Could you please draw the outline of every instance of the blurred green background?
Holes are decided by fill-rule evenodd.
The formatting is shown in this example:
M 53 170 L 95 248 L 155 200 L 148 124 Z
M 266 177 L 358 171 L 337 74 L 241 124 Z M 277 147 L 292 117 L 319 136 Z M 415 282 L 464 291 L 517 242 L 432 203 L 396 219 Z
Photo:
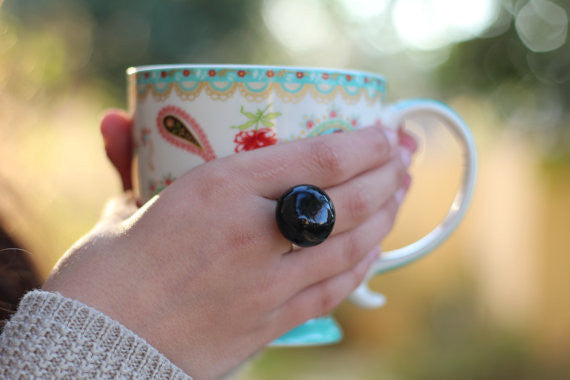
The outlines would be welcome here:
M 480 173 L 472 207 L 457 232 L 438 251 L 414 264 L 374 279 L 371 287 L 388 295 L 388 305 L 379 310 L 361 310 L 346 302 L 335 313 L 347 336 L 340 345 L 312 348 L 268 349 L 238 371 L 237 378 L 245 379 L 570 379 L 570 47 L 568 40 L 569 0 L 345 0 L 185 1 L 21 0 L 2 2 L 0 10 L 0 214 L 7 229 L 25 244 L 44 276 L 66 249 L 95 223 L 105 200 L 120 191 L 120 182 L 106 160 L 97 125 L 102 112 L 109 107 L 125 107 L 125 68 L 135 65 L 166 63 L 244 63 L 335 67 L 374 71 L 388 77 L 388 101 L 409 97 L 431 97 L 445 101 L 461 113 L 475 134 L 480 156 Z M 457 146 L 449 134 L 409 124 L 421 143 L 420 153 L 412 168 L 413 185 L 395 229 L 384 246 L 389 249 L 408 243 L 430 230 L 445 213 L 459 180 L 461 162 Z

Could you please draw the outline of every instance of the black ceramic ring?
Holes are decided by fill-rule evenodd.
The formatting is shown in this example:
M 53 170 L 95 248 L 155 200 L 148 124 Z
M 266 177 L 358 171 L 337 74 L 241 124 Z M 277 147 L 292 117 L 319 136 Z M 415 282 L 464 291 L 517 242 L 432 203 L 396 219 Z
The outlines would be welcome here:
M 296 246 L 305 247 L 309 247 L 317 245 L 325 241 L 332 231 L 335 221 L 335 212 L 333 203 L 327 194 L 322 190 L 316 186 L 304 184 L 292 187 L 285 192 L 278 200 L 276 210 L 276 220 L 280 231 L 285 238 Z

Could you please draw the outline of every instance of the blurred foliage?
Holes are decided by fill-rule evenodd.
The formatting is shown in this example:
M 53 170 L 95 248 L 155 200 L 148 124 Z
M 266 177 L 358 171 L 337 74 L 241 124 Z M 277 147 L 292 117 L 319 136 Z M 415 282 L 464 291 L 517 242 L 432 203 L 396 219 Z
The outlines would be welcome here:
M 130 66 L 164 63 L 227 61 L 224 55 L 238 61 L 247 59 L 251 53 L 246 41 L 237 39 L 246 31 L 251 34 L 254 30 L 248 27 L 249 16 L 257 7 L 256 2 L 226 0 L 210 1 L 175 1 L 136 0 L 118 1 L 79 0 L 19 0 L 4 2 L 3 9 L 17 20 L 21 30 L 30 30 L 47 38 L 55 38 L 64 45 L 65 51 L 73 57 L 67 66 L 58 66 L 72 81 L 91 76 L 100 77 L 112 85 L 115 91 L 123 91 L 125 83 L 125 69 Z M 37 48 L 52 49 L 53 45 L 44 43 L 39 39 Z M 54 53 L 50 51 L 50 60 L 54 60 Z

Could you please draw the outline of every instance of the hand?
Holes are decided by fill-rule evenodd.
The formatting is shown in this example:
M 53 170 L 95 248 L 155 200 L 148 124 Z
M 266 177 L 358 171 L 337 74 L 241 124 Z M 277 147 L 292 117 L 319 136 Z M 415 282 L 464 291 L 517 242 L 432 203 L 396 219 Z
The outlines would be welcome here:
M 378 254 L 376 247 L 392 227 L 401 198 L 396 195 L 409 185 L 407 170 L 411 153 L 388 139 L 387 131 L 374 127 L 342 135 L 330 135 L 281 144 L 212 161 L 191 170 L 125 220 L 121 218 L 135 209 L 132 197 L 127 197 L 121 202 L 123 213 L 111 212 L 89 234 L 70 249 L 47 280 L 44 288 L 84 302 L 117 320 L 141 336 L 178 366 L 196 378 L 214 378 L 226 372 L 285 332 L 311 318 L 329 313 L 361 282 L 367 270 Z M 274 216 L 276 200 L 286 188 L 303 183 L 311 183 L 324 189 L 334 201 L 338 220 L 331 236 L 321 245 L 290 252 L 291 246 L 279 233 Z M 107 152 L 120 173 L 125 174 L 125 161 L 117 160 L 107 140 Z M 116 123 L 128 122 L 128 118 L 115 113 Z M 124 188 L 131 185 L 122 174 Z

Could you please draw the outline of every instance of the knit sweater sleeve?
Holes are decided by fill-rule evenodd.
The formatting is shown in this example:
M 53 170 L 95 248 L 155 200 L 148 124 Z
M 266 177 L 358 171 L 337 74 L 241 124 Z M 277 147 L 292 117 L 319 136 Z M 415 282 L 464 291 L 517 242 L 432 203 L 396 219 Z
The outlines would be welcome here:
M 0 378 L 93 378 L 184 379 L 192 379 L 145 341 L 127 328 L 98 311 L 84 304 L 58 294 L 39 290 L 35 290 L 26 294 L 20 303 L 18 310 L 6 325 L 0 339 Z

